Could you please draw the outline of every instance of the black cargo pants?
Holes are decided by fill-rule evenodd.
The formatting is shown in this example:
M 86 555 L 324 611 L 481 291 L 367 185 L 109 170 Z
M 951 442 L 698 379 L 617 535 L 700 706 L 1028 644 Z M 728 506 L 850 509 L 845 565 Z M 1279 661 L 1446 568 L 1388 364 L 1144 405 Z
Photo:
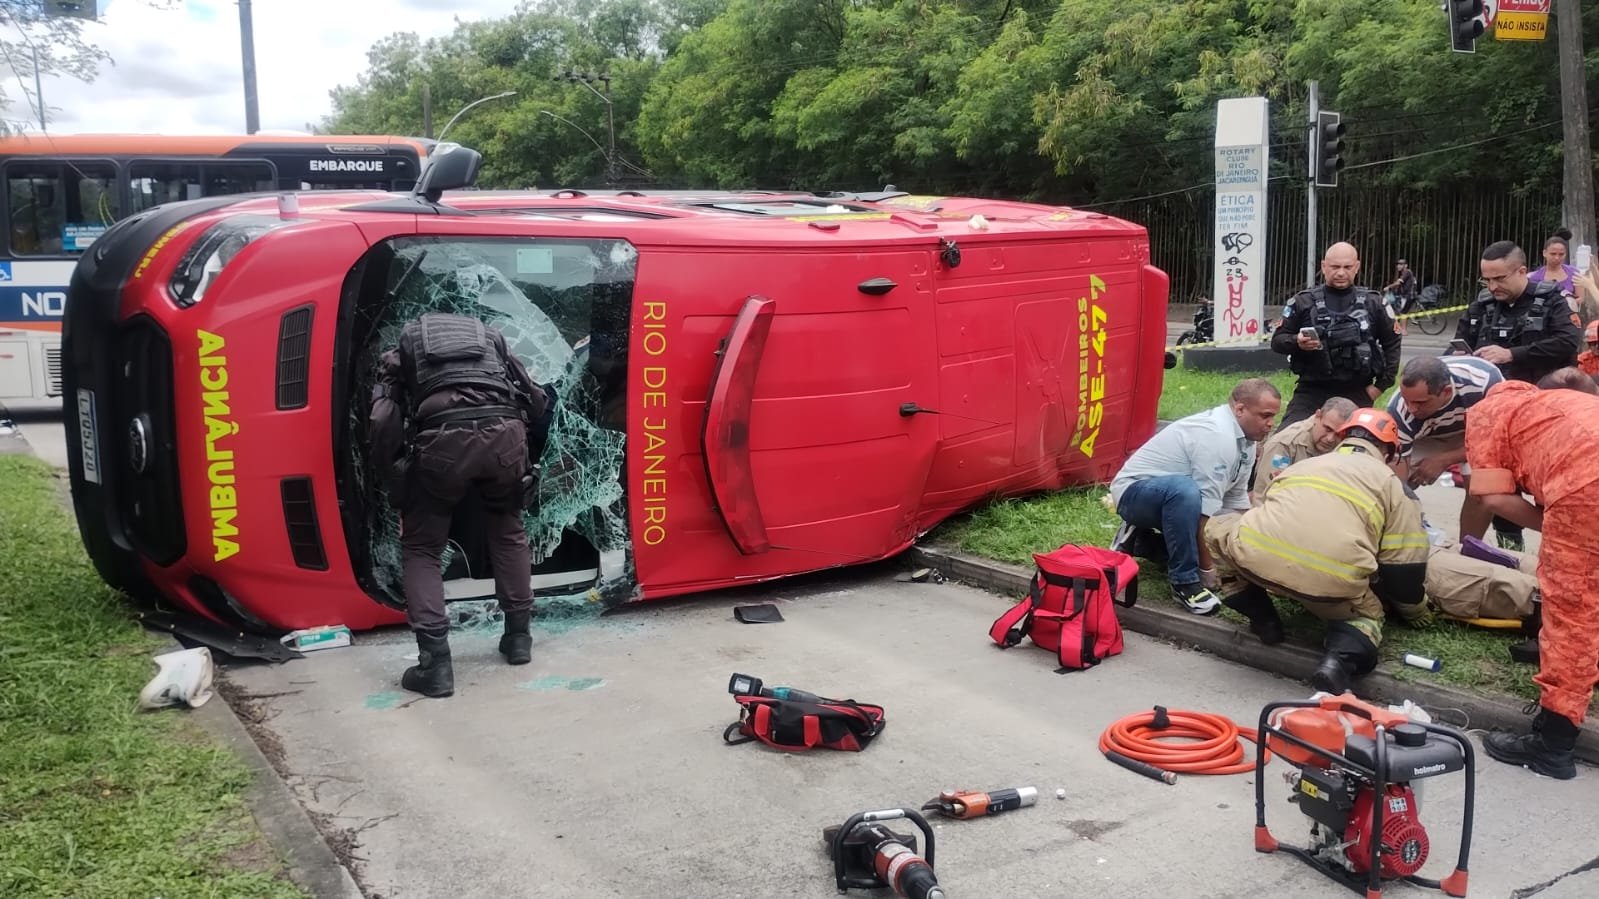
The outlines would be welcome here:
M 1373 402 L 1367 393 L 1365 384 L 1315 382 L 1307 383 L 1301 380 L 1297 383 L 1290 401 L 1282 411 L 1277 431 L 1313 415 L 1330 399 L 1336 396 L 1348 398 L 1358 407 L 1373 407 Z
M 521 421 L 498 418 L 451 423 L 418 435 L 401 522 L 401 559 L 408 618 L 412 630 L 442 635 L 448 628 L 440 561 L 449 536 L 452 513 L 470 485 L 477 488 L 484 501 L 488 552 L 494 575 L 497 599 L 506 612 L 532 609 L 531 552 L 522 519 L 522 478 L 527 470 L 526 432 Z

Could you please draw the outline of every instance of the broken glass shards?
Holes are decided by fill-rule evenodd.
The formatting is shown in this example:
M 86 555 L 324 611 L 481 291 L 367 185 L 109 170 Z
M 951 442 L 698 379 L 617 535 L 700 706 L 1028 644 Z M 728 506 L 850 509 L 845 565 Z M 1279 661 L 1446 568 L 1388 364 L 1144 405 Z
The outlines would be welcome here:
M 355 349 L 350 428 L 354 453 L 364 454 L 368 401 L 383 352 L 396 345 L 403 325 L 430 311 L 472 316 L 499 330 L 535 381 L 550 387 L 557 399 L 540 465 L 538 504 L 524 518 L 537 571 L 560 565 L 585 576 L 558 610 L 593 613 L 637 597 L 624 487 L 625 379 L 636 251 L 626 242 L 606 240 L 495 240 L 479 238 L 404 238 L 393 241 L 383 297 L 366 297 L 369 338 Z M 379 483 L 362 483 L 370 581 L 396 601 L 403 600 L 399 539 L 399 515 Z M 459 554 L 470 571 L 483 558 L 482 547 L 452 539 L 442 563 L 447 574 Z M 478 626 L 497 626 L 498 619 L 462 601 L 452 602 L 452 618 L 463 617 Z M 365 480 L 378 480 L 363 456 L 355 467 Z M 558 612 L 552 598 L 539 600 L 540 615 Z

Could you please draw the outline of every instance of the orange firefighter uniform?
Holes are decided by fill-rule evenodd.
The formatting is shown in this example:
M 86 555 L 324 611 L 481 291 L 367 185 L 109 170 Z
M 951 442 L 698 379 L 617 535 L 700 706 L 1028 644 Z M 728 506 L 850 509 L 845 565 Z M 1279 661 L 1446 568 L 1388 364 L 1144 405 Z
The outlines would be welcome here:
M 1596 354 L 1596 348 L 1599 348 L 1599 320 L 1591 323 L 1587 326 L 1586 333 L 1587 349 L 1580 353 L 1577 358 L 1577 366 L 1582 372 L 1591 376 L 1599 376 L 1599 354 Z
M 1281 626 L 1267 592 L 1295 599 L 1316 616 L 1328 622 L 1327 656 L 1313 683 L 1329 692 L 1345 692 L 1349 680 L 1374 668 L 1386 613 L 1390 611 L 1411 622 L 1428 616 L 1424 583 L 1430 544 L 1422 524 L 1420 505 L 1405 495 L 1405 489 L 1383 458 L 1397 449 L 1397 433 L 1387 447 L 1358 435 L 1347 437 L 1333 452 L 1290 465 L 1270 484 L 1260 505 L 1243 514 L 1212 517 L 1204 533 L 1217 567 L 1223 601 L 1251 619 L 1251 629 L 1267 643 L 1281 640 Z M 1392 430 L 1392 419 L 1379 410 L 1359 410 L 1340 431 L 1382 421 Z
M 1599 466 L 1593 461 L 1594 448 L 1599 445 L 1599 397 L 1571 390 L 1539 390 L 1524 382 L 1506 382 L 1491 389 L 1467 417 L 1467 456 L 1472 468 L 1471 492 L 1481 495 L 1519 495 L 1518 484 L 1531 494 L 1543 514 L 1543 538 L 1539 555 L 1538 578 L 1543 598 L 1540 672 L 1534 679 L 1541 689 L 1541 706 L 1572 724 L 1572 735 L 1585 718 L 1599 671 L 1599 547 L 1591 539 L 1593 510 L 1599 507 Z M 1534 727 L 1549 723 L 1546 715 Z

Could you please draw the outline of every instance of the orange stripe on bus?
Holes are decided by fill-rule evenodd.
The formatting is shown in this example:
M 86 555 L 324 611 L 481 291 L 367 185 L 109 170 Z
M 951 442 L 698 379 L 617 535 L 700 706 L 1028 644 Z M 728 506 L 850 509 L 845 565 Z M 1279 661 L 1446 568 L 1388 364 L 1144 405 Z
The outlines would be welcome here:
M 82 134 L 78 135 L 31 135 L 0 138 L 0 156 L 32 156 L 144 154 L 220 156 L 241 147 L 268 145 L 276 147 L 324 148 L 328 146 L 370 145 L 411 147 L 425 158 L 427 149 L 421 140 L 401 136 L 341 135 L 321 135 L 177 136 L 157 135 Z
M 0 332 L 17 330 L 60 333 L 63 325 L 59 322 L 8 322 L 0 321 Z

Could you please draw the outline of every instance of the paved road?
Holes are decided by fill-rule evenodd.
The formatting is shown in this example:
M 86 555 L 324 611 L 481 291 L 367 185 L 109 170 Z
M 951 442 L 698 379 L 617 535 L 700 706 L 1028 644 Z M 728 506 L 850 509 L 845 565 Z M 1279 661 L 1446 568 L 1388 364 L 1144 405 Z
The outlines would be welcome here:
M 1424 334 L 1414 321 L 1409 324 L 1408 332 L 1403 338 L 1402 358 L 1407 360 L 1413 356 L 1429 354 L 1443 355 L 1455 331 L 1455 317 L 1450 316 L 1441 333 L 1436 335 Z M 1168 318 L 1167 329 L 1167 346 L 1174 346 L 1183 332 L 1192 326 L 1191 310 L 1174 310 Z
M 1125 654 L 1091 672 L 1056 676 L 1050 656 L 1029 646 L 1001 654 L 984 634 L 1007 600 L 961 586 L 899 583 L 880 568 L 788 585 L 665 604 L 574 627 L 539 630 L 533 665 L 513 669 L 499 662 L 492 635 L 455 636 L 456 698 L 412 701 L 395 684 L 413 649 L 403 631 L 359 636 L 355 645 L 284 665 L 234 668 L 228 677 L 254 695 L 289 783 L 310 810 L 357 834 L 365 893 L 390 899 L 447 895 L 573 897 L 634 896 L 754 897 L 835 895 L 818 833 L 858 810 L 919 804 L 941 790 L 1037 786 L 1039 806 L 994 818 L 938 826 L 937 869 L 950 897 L 1034 896 L 1335 897 L 1349 894 L 1290 857 L 1253 852 L 1253 776 L 1188 777 L 1169 787 L 1124 772 L 1096 753 L 1097 734 L 1113 720 L 1158 704 L 1252 719 L 1266 701 L 1306 696 L 1305 686 L 1130 634 Z M 1501 897 L 1588 864 L 1599 845 L 1599 775 L 1586 768 L 1575 782 L 1556 782 L 1486 761 L 1479 777 L 1471 895 Z M 864 753 L 781 753 L 752 745 L 724 747 L 720 732 L 736 715 L 724 685 L 734 671 L 886 705 L 890 725 Z M 1447 873 L 1464 779 L 1454 776 L 1427 782 L 1421 811 L 1434 846 L 1429 875 Z M 1279 839 L 1300 843 L 1308 830 L 1274 764 L 1267 774 L 1268 819 Z M 733 621 L 733 604 L 777 601 L 787 621 L 749 626 Z M 1567 877 L 1541 899 L 1599 895 L 1599 872 Z

